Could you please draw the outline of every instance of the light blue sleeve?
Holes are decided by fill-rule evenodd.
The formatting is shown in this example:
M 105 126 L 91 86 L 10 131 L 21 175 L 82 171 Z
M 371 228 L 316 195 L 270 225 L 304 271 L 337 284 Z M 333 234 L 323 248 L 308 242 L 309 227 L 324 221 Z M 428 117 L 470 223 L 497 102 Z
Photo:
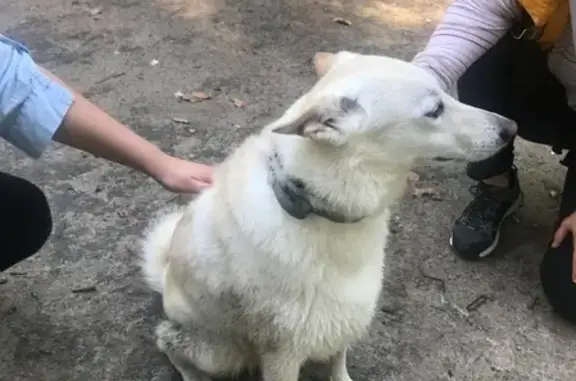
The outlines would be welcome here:
M 49 144 L 73 102 L 73 96 L 70 91 L 40 71 L 30 56 L 27 48 L 21 44 L 0 34 L 0 137 L 6 140 L 33 158 L 38 158 Z

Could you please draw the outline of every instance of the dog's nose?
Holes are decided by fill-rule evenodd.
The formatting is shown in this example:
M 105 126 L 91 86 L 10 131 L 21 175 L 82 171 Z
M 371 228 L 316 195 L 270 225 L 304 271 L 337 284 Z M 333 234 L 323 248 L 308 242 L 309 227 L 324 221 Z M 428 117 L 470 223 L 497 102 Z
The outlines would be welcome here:
M 505 142 L 509 142 L 513 139 L 515 135 L 515 131 L 514 131 L 511 129 L 506 128 L 502 128 L 499 133 L 499 136 L 501 140 Z

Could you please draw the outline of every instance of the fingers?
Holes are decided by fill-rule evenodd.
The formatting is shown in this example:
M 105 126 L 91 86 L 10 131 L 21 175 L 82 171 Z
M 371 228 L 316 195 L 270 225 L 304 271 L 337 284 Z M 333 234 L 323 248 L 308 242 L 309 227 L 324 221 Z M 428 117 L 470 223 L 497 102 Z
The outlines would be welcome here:
M 198 180 L 205 183 L 210 184 L 212 183 L 213 168 L 211 166 L 203 165 L 202 164 L 201 171 L 199 171 L 198 175 L 194 177 Z
M 572 280 L 575 285 L 576 283 L 576 249 L 574 249 L 572 259 Z
M 570 229 L 569 224 L 567 224 L 564 220 L 555 232 L 551 246 L 554 248 L 558 248 L 566 236 Z
M 572 233 L 573 242 L 572 265 L 572 282 L 576 284 L 576 229 L 572 229 L 570 221 L 566 218 L 561 224 L 555 233 L 553 239 L 551 246 L 554 248 L 558 248 L 562 242 L 566 237 L 568 233 Z
M 576 231 L 574 231 L 572 232 L 573 240 L 573 245 L 572 264 L 572 280 L 576 285 Z

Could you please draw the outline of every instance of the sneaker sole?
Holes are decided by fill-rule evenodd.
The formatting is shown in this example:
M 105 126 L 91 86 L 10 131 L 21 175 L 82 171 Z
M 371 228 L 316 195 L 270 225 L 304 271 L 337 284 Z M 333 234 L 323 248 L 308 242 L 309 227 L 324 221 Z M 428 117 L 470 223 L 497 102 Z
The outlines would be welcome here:
M 500 238 L 500 234 L 501 228 L 505 220 L 511 215 L 522 205 L 523 201 L 523 194 L 524 193 L 520 192 L 519 196 L 516 200 L 511 206 L 505 214 L 500 223 L 494 240 L 490 246 L 478 255 L 478 259 L 484 258 L 488 256 L 495 250 L 499 243 Z M 460 257 L 458 253 L 453 244 L 453 235 L 451 235 L 449 240 L 449 244 L 453 252 Z

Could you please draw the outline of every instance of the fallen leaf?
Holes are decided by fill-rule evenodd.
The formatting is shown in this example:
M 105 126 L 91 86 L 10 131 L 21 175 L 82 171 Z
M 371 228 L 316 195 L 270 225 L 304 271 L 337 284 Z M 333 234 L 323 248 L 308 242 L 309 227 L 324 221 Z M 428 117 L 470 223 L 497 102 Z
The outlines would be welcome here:
M 428 197 L 434 200 L 440 200 L 442 199 L 439 195 L 436 189 L 429 187 L 425 188 L 414 188 L 412 192 L 413 196 L 416 198 Z
M 154 67 L 155 66 L 159 63 L 159 61 L 155 59 L 154 59 L 150 62 L 150 66 Z
M 235 107 L 240 108 L 242 108 L 246 106 L 247 104 L 247 102 L 237 98 L 233 98 L 232 101 Z
M 190 124 L 190 121 L 186 119 L 182 118 L 175 117 L 174 116 L 173 121 L 179 124 L 186 124 L 186 125 Z
M 333 21 L 336 23 L 347 26 L 351 26 L 352 25 L 351 21 L 347 20 L 343 18 L 338 18 L 340 17 L 336 18 Z
M 179 91 L 177 91 L 174 95 L 177 99 L 188 102 L 192 103 L 196 103 L 211 99 L 212 99 L 212 97 L 206 93 L 202 91 L 197 91 L 193 92 L 190 94 L 185 94 Z
M 192 92 L 191 97 L 193 102 L 200 102 L 202 101 L 211 99 L 211 96 L 206 93 L 202 91 L 194 91 L 196 92 Z
M 102 9 L 101 7 L 97 7 L 95 8 L 91 8 L 90 7 L 89 12 L 91 16 L 95 16 L 100 14 L 102 13 Z

